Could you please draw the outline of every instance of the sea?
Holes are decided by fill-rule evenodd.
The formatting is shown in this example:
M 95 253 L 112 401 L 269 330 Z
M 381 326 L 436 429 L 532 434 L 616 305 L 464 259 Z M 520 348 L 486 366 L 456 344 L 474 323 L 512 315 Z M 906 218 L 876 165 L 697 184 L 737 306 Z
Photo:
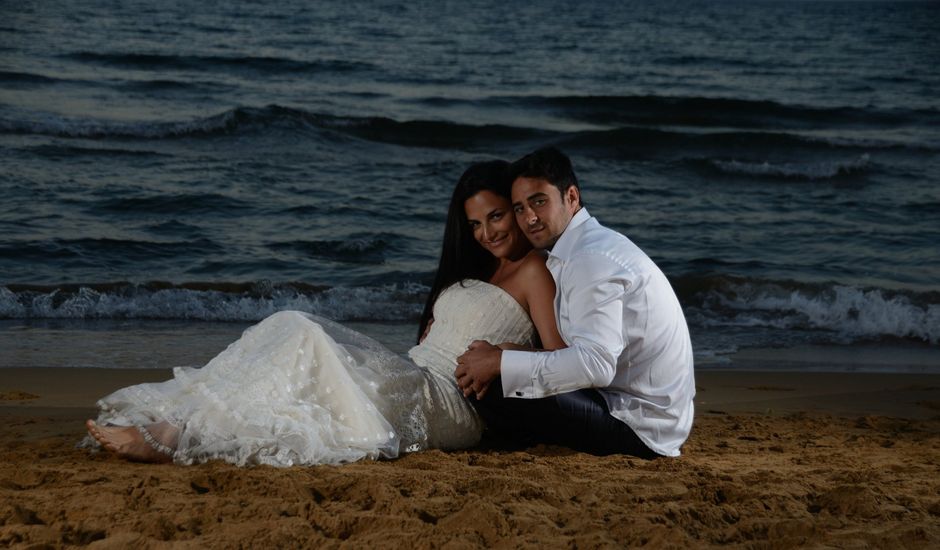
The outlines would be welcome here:
M 764 358 L 811 357 L 790 368 L 940 371 L 940 2 L 818 1 L 487 1 L 123 1 L 0 1 L 0 366 L 162 367 L 204 362 L 247 326 L 280 309 L 299 309 L 351 324 L 402 352 L 414 343 L 418 318 L 437 264 L 449 194 L 464 168 L 479 160 L 517 158 L 541 146 L 556 146 L 571 156 L 589 212 L 642 247 L 672 281 L 689 323 L 698 368 L 743 368 L 749 353 L 765 349 Z

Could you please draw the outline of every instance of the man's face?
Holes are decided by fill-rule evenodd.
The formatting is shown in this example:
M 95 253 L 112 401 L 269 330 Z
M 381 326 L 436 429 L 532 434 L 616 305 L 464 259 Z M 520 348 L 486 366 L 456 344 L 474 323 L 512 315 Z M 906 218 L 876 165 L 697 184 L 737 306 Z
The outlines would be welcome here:
M 518 177 L 512 185 L 512 206 L 518 224 L 534 247 L 541 249 L 551 248 L 562 234 L 579 208 L 579 197 L 578 190 L 572 186 L 562 195 L 556 187 L 546 180 L 538 178 Z

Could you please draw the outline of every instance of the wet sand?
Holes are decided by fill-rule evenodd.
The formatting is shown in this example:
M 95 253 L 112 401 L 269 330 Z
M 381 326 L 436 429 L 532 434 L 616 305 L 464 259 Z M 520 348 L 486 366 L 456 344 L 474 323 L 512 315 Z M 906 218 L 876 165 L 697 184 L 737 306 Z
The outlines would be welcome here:
M 698 374 L 697 420 L 681 458 L 645 461 L 622 456 L 597 457 L 545 445 L 515 452 L 483 448 L 457 452 L 422 451 L 397 460 L 302 468 L 234 467 L 220 462 L 191 467 L 137 464 L 75 448 L 96 397 L 130 383 L 165 379 L 166 370 L 50 368 L 0 368 L 0 545 L 18 547 L 93 545 L 97 547 L 369 546 L 384 547 L 622 547 L 626 546 L 849 547 L 937 547 L 940 543 L 940 376 L 924 374 L 806 373 L 707 371 Z

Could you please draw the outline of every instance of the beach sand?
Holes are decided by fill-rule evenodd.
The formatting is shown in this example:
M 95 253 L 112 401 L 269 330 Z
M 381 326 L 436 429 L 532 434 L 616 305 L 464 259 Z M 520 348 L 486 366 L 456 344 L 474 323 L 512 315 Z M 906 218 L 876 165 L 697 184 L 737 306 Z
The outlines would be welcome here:
M 681 458 L 647 461 L 621 456 L 598 457 L 543 445 L 520 451 L 478 449 L 458 452 L 422 451 L 396 460 L 301 468 L 235 467 L 220 462 L 190 467 L 138 464 L 74 448 L 84 434 L 83 420 L 93 415 L 94 398 L 130 383 L 166 379 L 168 370 L 52 368 L 0 368 L 0 547 L 56 547 L 90 544 L 96 547 L 338 547 L 622 547 L 626 546 L 851 547 L 937 547 L 940 543 L 940 376 L 927 374 L 813 373 L 706 371 L 698 374 L 697 419 Z

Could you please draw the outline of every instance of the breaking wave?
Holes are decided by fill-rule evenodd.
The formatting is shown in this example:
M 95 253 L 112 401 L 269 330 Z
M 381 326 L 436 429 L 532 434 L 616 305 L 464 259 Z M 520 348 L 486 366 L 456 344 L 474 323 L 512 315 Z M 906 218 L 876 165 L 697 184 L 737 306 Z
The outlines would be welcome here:
M 418 284 L 408 283 L 373 287 L 318 287 L 296 283 L 275 284 L 265 281 L 250 283 L 194 283 L 178 285 L 156 282 L 144 284 L 118 283 L 82 285 L 63 285 L 55 287 L 15 286 L 0 287 L 0 319 L 140 319 L 226 321 L 258 321 L 278 311 L 290 309 L 314 313 L 339 321 L 415 321 L 420 314 L 428 288 Z
M 701 278 L 688 277 L 679 280 L 677 286 L 685 304 L 690 323 L 708 327 L 762 327 L 778 329 L 829 332 L 834 343 L 888 339 L 912 339 L 940 345 L 940 292 L 915 293 L 835 284 L 811 284 L 720 276 Z
M 723 173 L 733 175 L 756 176 L 770 178 L 805 180 L 821 180 L 853 175 L 865 172 L 871 165 L 869 154 L 864 154 L 854 159 L 840 162 L 836 161 L 800 163 L 772 163 L 768 162 L 758 163 L 733 160 L 708 160 L 708 164 Z

